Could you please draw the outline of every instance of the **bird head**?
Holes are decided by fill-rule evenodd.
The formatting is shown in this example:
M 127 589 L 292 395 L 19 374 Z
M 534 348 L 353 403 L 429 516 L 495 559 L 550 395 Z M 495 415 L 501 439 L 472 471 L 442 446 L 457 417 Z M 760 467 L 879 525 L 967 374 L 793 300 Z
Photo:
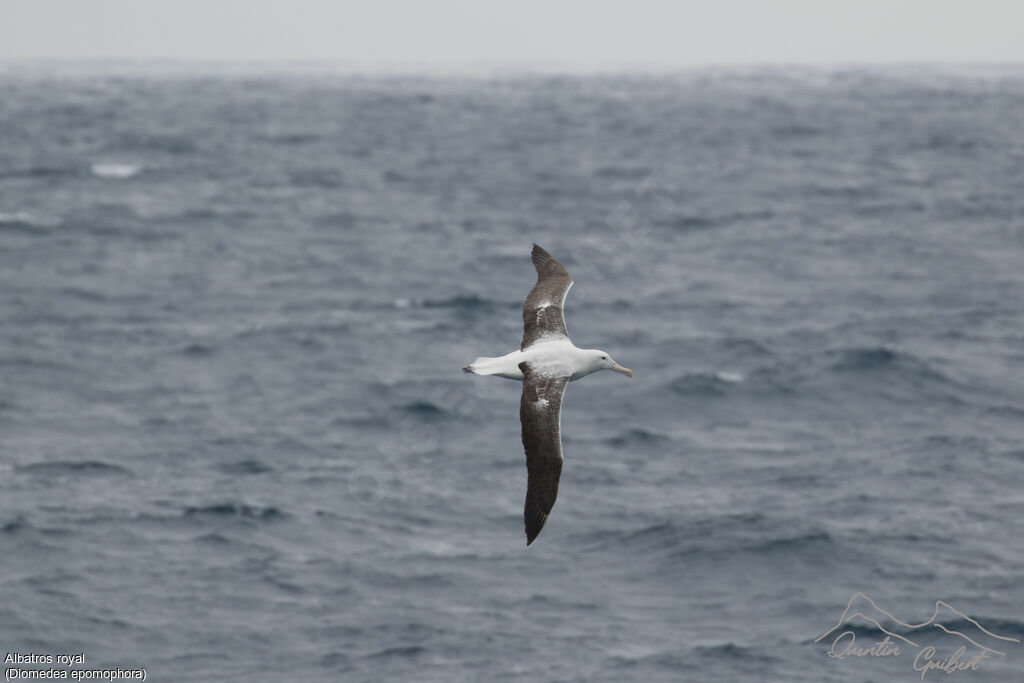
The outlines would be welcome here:
M 631 378 L 633 375 L 633 371 L 620 365 L 606 352 L 598 350 L 592 351 L 593 357 L 592 363 L 596 370 L 606 369 L 621 373 Z

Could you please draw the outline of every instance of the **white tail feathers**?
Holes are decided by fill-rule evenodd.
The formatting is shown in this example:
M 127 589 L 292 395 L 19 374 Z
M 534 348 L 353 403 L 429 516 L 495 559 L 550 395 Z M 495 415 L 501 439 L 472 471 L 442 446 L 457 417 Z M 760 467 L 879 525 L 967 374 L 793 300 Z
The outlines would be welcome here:
M 479 357 L 470 364 L 461 367 L 464 372 L 480 375 L 493 375 L 513 379 L 522 379 L 522 374 L 516 365 L 522 352 L 516 351 L 503 357 Z

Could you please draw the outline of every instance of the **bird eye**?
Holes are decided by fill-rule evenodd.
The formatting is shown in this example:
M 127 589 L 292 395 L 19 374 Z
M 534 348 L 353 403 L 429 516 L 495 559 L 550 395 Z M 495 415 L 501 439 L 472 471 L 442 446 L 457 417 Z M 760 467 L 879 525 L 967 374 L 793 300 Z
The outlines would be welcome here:
M 601 358 L 602 360 L 606 360 L 607 358 L 606 356 L 602 356 Z

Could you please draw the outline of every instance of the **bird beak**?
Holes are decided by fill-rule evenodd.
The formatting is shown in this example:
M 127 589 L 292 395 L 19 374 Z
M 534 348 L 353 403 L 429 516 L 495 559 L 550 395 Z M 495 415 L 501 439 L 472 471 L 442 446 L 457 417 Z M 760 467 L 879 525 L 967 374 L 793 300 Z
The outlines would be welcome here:
M 620 365 L 612 360 L 611 368 L 612 370 L 620 373 L 632 378 L 633 374 L 633 371 Z

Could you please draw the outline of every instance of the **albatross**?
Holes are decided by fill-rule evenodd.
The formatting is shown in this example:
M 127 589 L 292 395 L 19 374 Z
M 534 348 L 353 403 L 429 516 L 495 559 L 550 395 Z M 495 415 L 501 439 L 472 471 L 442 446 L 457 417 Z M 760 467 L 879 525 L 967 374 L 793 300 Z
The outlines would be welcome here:
M 542 529 L 555 503 L 563 461 L 560 431 L 560 406 L 567 384 L 600 370 L 610 370 L 632 377 L 633 371 L 620 365 L 605 351 L 577 348 L 569 338 L 563 315 L 564 300 L 573 283 L 565 267 L 543 248 L 533 243 L 532 260 L 537 272 L 537 281 L 523 304 L 524 332 L 520 349 L 499 357 L 480 357 L 461 368 L 467 373 L 489 375 L 522 381 L 520 416 L 528 475 L 524 515 L 527 546 L 534 541 Z

